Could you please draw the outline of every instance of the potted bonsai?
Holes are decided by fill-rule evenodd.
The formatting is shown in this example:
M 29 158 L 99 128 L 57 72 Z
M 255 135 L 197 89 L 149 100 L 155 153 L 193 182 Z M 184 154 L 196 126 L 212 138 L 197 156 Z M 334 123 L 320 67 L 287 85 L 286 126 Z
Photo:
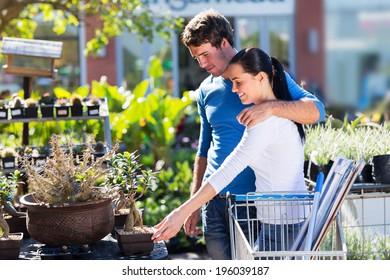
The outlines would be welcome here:
M 14 95 L 12 100 L 12 104 L 10 108 L 10 112 L 11 116 L 13 119 L 21 118 L 25 117 L 24 116 L 23 99 L 17 95 Z
M 50 118 L 54 117 L 54 99 L 52 94 L 48 92 L 44 93 L 43 93 L 39 102 L 42 118 Z
M 36 100 L 32 98 L 27 98 L 25 101 L 25 109 L 24 107 L 25 113 L 25 117 L 28 118 L 37 118 L 38 116 L 38 100 Z
M 93 151 L 94 138 L 91 136 L 79 164 L 75 164 L 73 157 L 73 141 L 69 141 L 61 146 L 59 136 L 53 135 L 50 141 L 52 156 L 48 157 L 45 164 L 36 166 L 27 161 L 23 160 L 26 172 L 29 193 L 21 197 L 20 201 L 27 209 L 28 222 L 27 228 L 32 238 L 51 247 L 74 246 L 81 246 L 95 243 L 110 233 L 114 224 L 114 217 L 111 205 L 113 194 L 108 188 L 96 186 L 96 182 L 105 176 L 109 170 L 102 167 L 102 162 L 111 158 L 119 147 L 118 140 L 113 148 L 95 162 L 90 161 Z
M 113 200 L 114 204 L 114 210 L 117 219 L 117 223 L 114 231 L 121 251 L 123 255 L 144 254 L 148 254 L 154 249 L 154 244 L 151 238 L 153 231 L 152 227 L 143 226 L 143 219 L 140 210 L 136 208 L 136 203 L 146 192 L 149 188 L 153 189 L 157 186 L 156 181 L 155 173 L 150 170 L 143 170 L 137 160 L 138 158 L 135 151 L 134 153 L 125 152 L 116 154 L 108 163 L 110 172 L 106 177 L 106 184 L 113 187 L 117 195 Z M 125 216 L 125 221 L 122 220 Z
M 88 116 L 97 116 L 99 115 L 99 111 L 101 102 L 100 98 L 94 96 L 90 97 L 86 105 L 87 106 L 87 110 Z
M 55 101 L 55 106 L 56 114 L 57 118 L 66 117 L 70 116 L 69 115 L 69 103 L 67 99 L 65 98 L 60 98 Z
M 19 255 L 23 237 L 23 232 L 10 233 L 10 228 L 6 219 L 5 218 L 5 212 L 13 214 L 20 214 L 14 208 L 12 203 L 13 197 L 17 184 L 18 178 L 20 173 L 16 171 L 7 177 L 0 173 L 0 259 L 17 259 Z
M 74 93 L 70 96 L 71 112 L 71 116 L 82 116 L 83 114 L 83 106 L 82 101 L 83 99 L 81 95 Z

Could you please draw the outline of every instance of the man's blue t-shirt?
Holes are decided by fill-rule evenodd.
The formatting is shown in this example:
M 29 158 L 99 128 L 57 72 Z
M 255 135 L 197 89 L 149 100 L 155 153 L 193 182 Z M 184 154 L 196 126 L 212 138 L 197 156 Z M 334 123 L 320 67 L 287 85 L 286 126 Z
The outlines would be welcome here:
M 232 92 L 232 84 L 230 80 L 226 80 L 221 77 L 210 76 L 204 80 L 198 89 L 197 101 L 201 124 L 199 141 L 198 156 L 206 157 L 208 160 L 207 168 L 203 180 L 205 180 L 222 164 L 225 159 L 234 149 L 241 140 L 245 127 L 238 122 L 236 118 L 243 109 L 252 105 L 243 105 L 236 93 Z M 226 187 L 222 190 L 220 194 L 226 194 L 228 191 L 233 194 L 242 194 L 255 191 L 255 176 L 252 170 L 248 167 L 241 173 Z M 288 74 L 286 74 L 287 84 L 293 100 L 298 100 L 304 98 L 310 99 L 314 101 L 319 109 L 320 115 L 319 121 L 323 120 L 325 116 L 325 109 L 323 104 L 313 95 L 306 91 L 295 83 Z

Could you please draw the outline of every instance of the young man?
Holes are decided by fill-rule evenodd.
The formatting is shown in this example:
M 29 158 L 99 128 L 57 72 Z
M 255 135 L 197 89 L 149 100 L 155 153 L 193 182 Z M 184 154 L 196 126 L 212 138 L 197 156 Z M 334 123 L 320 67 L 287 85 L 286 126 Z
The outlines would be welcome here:
M 315 123 L 324 119 L 325 111 L 323 104 L 314 96 L 300 87 L 285 73 L 290 93 L 295 101 L 272 101 L 252 106 L 242 104 L 237 94 L 232 92 L 232 83 L 221 76 L 237 51 L 234 47 L 233 32 L 230 24 L 225 17 L 212 9 L 201 12 L 195 16 L 186 26 L 181 38 L 183 43 L 198 62 L 200 67 L 212 74 L 203 81 L 198 90 L 198 96 L 197 100 L 201 123 L 199 147 L 195 162 L 191 195 L 197 192 L 203 181 L 215 171 L 241 140 L 245 126 L 249 127 L 268 118 L 272 115 L 289 119 L 302 124 L 308 124 Z M 231 259 L 229 228 L 229 219 L 226 207 L 225 195 L 228 191 L 233 194 L 243 194 L 255 190 L 255 178 L 252 170 L 247 168 L 216 196 L 203 207 L 203 228 L 208 252 L 212 259 Z M 202 232 L 196 226 L 200 219 L 200 209 L 188 217 L 184 224 L 185 233 L 192 236 Z

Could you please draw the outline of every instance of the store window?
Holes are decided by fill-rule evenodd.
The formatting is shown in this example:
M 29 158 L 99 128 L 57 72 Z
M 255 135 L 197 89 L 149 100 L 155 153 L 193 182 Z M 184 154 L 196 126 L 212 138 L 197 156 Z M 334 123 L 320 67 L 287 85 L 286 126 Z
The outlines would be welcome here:
M 358 6 L 352 2 L 344 3 L 334 0 L 326 0 L 325 4 L 326 56 L 326 79 L 328 98 L 331 105 L 343 106 L 361 111 L 365 111 L 377 107 L 390 91 L 390 55 L 389 51 L 390 45 L 389 34 L 390 22 L 390 4 L 387 0 L 361 1 Z

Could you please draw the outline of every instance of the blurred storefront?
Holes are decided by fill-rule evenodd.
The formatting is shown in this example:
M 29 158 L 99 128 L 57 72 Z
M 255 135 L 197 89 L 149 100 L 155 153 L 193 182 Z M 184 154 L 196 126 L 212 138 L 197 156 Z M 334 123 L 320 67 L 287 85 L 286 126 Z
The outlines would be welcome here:
M 390 2 L 386 0 L 372 0 L 350 1 L 325 0 L 325 6 L 326 54 L 326 90 L 329 104 L 334 104 L 363 111 L 374 107 L 389 93 L 390 83 Z
M 213 8 L 226 16 L 232 24 L 235 31 L 235 47 L 239 49 L 252 46 L 258 46 L 273 56 L 289 64 L 289 71 L 297 81 L 306 80 L 313 81 L 322 87 L 324 82 L 323 23 L 323 8 L 322 1 L 296 0 L 233 1 L 223 0 L 193 1 L 170 1 L 154 0 L 149 2 L 151 7 L 156 11 L 168 11 L 172 14 L 186 18 L 186 23 L 199 12 L 207 8 Z M 178 96 L 185 90 L 195 89 L 208 74 L 200 68 L 180 41 L 180 34 L 174 34 L 169 44 L 157 37 L 153 43 L 139 43 L 136 34 L 125 34 L 116 40 L 118 71 L 116 77 L 117 84 L 126 84 L 130 89 L 142 79 L 147 77 L 147 67 L 150 56 L 158 56 L 163 62 L 166 84 L 170 86 L 173 94 Z M 303 16 L 308 9 L 311 16 Z

